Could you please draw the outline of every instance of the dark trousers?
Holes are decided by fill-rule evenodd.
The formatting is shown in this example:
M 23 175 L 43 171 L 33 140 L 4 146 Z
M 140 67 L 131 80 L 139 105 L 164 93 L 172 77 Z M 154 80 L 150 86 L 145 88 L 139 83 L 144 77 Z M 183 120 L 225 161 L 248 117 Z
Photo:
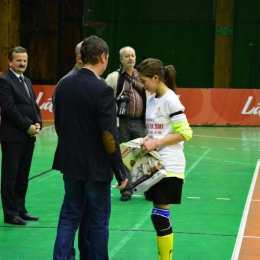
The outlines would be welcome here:
M 53 260 L 64 260 L 73 259 L 71 249 L 72 251 L 76 231 L 79 227 L 78 244 L 80 255 L 80 259 L 103 260 L 108 260 L 108 242 L 109 230 L 108 228 L 111 210 L 111 197 L 110 193 L 111 187 L 110 182 L 92 181 L 87 182 L 82 180 L 78 180 L 63 176 L 64 181 L 65 193 L 59 219 L 56 241 L 55 242 Z
M 137 120 L 134 118 L 120 118 L 119 123 L 118 133 L 119 135 L 119 144 L 124 143 L 137 138 L 142 138 L 146 136 L 147 134 L 146 128 L 143 122 L 140 118 Z M 125 188 L 121 190 L 120 189 L 121 194 L 127 194 L 132 195 L 133 191 L 132 190 L 132 186 L 131 177 L 128 169 L 126 167 L 128 182 Z
M 27 213 L 25 205 L 25 200 L 28 184 L 28 180 L 31 164 L 34 148 L 34 142 L 15 143 L 3 142 L 1 143 L 2 157 L 2 165 L 1 188 L 1 196 L 4 214 L 4 218 L 11 218 L 16 215 Z

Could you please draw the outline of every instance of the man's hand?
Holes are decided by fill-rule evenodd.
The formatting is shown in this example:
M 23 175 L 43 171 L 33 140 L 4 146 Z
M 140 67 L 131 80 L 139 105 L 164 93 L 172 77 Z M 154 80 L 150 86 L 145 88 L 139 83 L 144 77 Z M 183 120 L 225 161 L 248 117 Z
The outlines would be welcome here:
M 38 123 L 35 124 L 37 130 L 38 128 L 39 132 L 41 128 L 41 125 Z
M 37 122 L 35 125 L 31 125 L 29 129 L 28 128 L 27 132 L 31 137 L 36 137 L 40 132 L 40 126 Z
M 40 134 L 41 125 L 38 123 L 35 124 L 36 128 L 36 133 L 32 136 L 30 137 L 35 137 L 39 134 Z
M 116 186 L 116 188 L 122 190 L 120 189 L 124 189 L 128 181 L 127 177 L 125 180 L 120 183 L 120 184 Z

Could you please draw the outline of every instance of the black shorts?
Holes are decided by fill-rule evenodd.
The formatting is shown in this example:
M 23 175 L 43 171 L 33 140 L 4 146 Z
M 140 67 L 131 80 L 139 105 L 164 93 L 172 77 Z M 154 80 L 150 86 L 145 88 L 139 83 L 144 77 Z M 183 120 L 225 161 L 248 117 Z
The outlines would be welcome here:
M 145 196 L 146 200 L 151 201 L 155 204 L 164 204 L 162 205 L 171 204 L 180 204 L 181 202 L 181 198 L 183 182 L 185 180 L 175 177 L 168 177 L 164 178 L 145 192 Z

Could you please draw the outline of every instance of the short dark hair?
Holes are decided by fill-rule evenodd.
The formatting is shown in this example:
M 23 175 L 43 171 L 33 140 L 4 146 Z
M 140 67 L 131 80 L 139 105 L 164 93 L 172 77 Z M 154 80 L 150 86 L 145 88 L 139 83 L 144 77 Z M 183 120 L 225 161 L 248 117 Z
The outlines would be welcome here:
M 13 53 L 27 53 L 28 56 L 27 50 L 24 48 L 20 46 L 16 46 L 18 47 L 14 47 L 8 54 L 8 60 L 12 61 L 13 57 Z
M 109 53 L 109 49 L 107 44 L 103 39 L 96 36 L 91 36 L 87 38 L 83 41 L 83 42 L 80 49 L 81 59 L 84 65 L 85 64 L 90 64 L 95 65 L 99 62 L 99 58 L 103 53 L 106 55 L 110 54 Z

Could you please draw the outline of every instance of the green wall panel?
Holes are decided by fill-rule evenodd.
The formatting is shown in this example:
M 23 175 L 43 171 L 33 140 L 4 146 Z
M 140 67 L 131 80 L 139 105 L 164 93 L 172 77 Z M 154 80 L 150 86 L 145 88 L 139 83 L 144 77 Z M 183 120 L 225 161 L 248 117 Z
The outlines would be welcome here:
M 110 55 L 108 67 L 103 76 L 104 78 L 109 73 L 115 70 L 119 67 L 119 49 L 125 46 L 131 46 L 136 50 L 137 58 L 137 65 L 144 59 L 151 57 L 161 59 L 165 65 L 173 64 L 177 71 L 177 83 L 178 87 L 194 87 L 211 88 L 213 84 L 214 44 L 214 10 L 213 1 L 204 1 L 200 0 L 194 1 L 146 1 L 148 0 L 138 1 L 134 0 L 130 1 L 93 1 L 88 1 L 85 8 L 91 10 L 91 19 L 97 21 L 102 21 L 108 23 L 101 37 L 108 43 L 110 50 Z M 93 33 L 93 28 L 87 28 L 85 31 L 85 37 Z
M 177 87 L 213 88 L 214 68 L 215 38 L 216 29 L 215 24 L 216 0 L 134 0 L 130 1 L 122 0 L 87 0 L 85 3 L 85 19 L 92 21 L 101 21 L 107 24 L 101 36 L 108 43 L 110 50 L 110 57 L 108 66 L 103 76 L 104 78 L 109 73 L 115 70 L 119 67 L 119 49 L 127 45 L 131 46 L 136 50 L 137 58 L 137 64 L 141 62 L 144 58 L 152 57 L 161 59 L 165 65 L 171 64 L 174 65 L 177 71 Z M 259 64 L 260 54 L 260 0 L 234 0 L 233 52 L 231 88 L 260 88 Z M 84 38 L 95 33 L 95 29 L 85 26 Z M 86 10 L 91 10 L 88 14 Z
M 235 0 L 234 21 L 234 34 L 233 57 L 232 84 L 232 88 L 260 88 L 260 66 L 259 62 L 260 56 L 259 50 L 260 46 L 260 0 Z

